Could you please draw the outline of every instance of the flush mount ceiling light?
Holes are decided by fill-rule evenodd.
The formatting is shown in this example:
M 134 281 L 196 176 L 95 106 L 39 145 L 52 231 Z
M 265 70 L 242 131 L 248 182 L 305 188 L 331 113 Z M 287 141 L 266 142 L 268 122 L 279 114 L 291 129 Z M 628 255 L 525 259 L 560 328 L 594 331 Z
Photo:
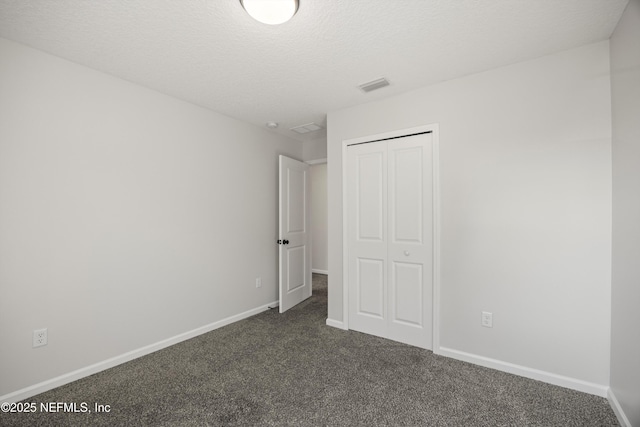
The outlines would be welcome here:
M 250 16 L 260 22 L 271 25 L 281 24 L 289 20 L 294 16 L 298 9 L 298 0 L 240 0 L 240 3 Z

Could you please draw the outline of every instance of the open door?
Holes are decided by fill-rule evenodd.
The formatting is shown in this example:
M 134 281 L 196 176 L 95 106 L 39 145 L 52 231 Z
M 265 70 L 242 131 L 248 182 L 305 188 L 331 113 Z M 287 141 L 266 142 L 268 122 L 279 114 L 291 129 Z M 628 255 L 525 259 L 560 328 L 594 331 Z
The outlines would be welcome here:
M 311 269 L 310 216 L 309 208 L 310 196 L 309 165 L 299 161 L 280 155 L 279 160 L 279 236 L 278 240 L 279 248 L 279 308 L 280 314 L 310 297 L 312 293 Z

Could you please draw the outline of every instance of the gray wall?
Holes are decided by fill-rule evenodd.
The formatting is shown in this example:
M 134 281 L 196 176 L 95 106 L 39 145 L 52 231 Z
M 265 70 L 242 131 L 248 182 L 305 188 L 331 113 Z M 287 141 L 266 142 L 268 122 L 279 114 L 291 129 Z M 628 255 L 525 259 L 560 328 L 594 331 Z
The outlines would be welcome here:
M 0 288 L 0 396 L 142 348 L 262 306 L 277 300 L 277 207 L 278 153 L 302 159 L 301 143 L 0 38 Z M 31 330 L 46 327 L 49 331 L 49 345 L 34 350 L 31 345 Z M 262 288 L 255 289 L 255 277 L 262 277 Z
M 328 237 L 327 218 L 328 214 L 327 205 L 327 163 L 311 165 L 310 171 L 311 187 L 311 208 L 312 248 L 312 268 L 315 272 L 328 274 Z
M 329 241 L 329 323 L 338 326 L 343 320 L 342 140 L 433 123 L 440 125 L 441 252 L 440 341 L 436 351 L 507 370 L 516 367 L 518 372 L 605 396 L 609 380 L 609 360 L 611 273 L 611 110 L 608 40 L 553 55 L 434 85 L 400 95 L 328 114 Z M 491 330 L 480 326 L 482 310 L 493 312 L 494 326 Z
M 306 141 L 302 143 L 303 147 L 303 160 L 306 161 L 322 160 L 327 158 L 327 141 L 326 137 L 324 138 L 319 138 L 314 140 Z
M 610 41 L 611 51 L 612 112 L 613 132 L 613 244 L 611 370 L 611 392 L 632 426 L 640 426 L 640 334 L 637 330 L 640 326 L 640 47 L 640 0 L 631 0 Z

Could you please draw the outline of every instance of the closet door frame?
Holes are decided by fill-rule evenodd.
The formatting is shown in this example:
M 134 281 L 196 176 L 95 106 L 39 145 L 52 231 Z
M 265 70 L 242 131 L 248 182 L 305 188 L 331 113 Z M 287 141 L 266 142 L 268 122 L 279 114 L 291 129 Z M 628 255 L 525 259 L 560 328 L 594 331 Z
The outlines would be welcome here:
M 432 133 L 433 161 L 432 167 L 433 175 L 433 278 L 432 336 L 433 340 L 432 347 L 435 353 L 439 347 L 439 322 L 440 292 L 440 213 L 439 168 L 439 128 L 438 124 L 425 125 L 343 140 L 342 145 L 342 157 L 343 161 L 342 168 L 342 202 L 343 210 L 342 214 L 343 238 L 343 328 L 349 330 L 349 270 L 348 247 L 348 212 L 347 179 L 348 173 L 347 150 L 348 146 L 388 139 L 399 138 L 421 133 Z

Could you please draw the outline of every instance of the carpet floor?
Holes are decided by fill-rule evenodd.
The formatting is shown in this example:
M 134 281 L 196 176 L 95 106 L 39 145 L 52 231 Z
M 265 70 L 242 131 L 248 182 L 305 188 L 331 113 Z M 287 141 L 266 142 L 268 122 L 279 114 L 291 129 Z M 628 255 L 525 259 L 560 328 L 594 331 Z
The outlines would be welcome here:
M 393 426 L 618 426 L 617 420 L 606 399 L 435 355 L 430 351 L 351 331 L 344 331 L 326 326 L 327 300 L 326 276 L 314 275 L 313 296 L 284 314 L 271 310 L 28 399 L 40 406 L 41 402 L 85 403 L 92 413 L 42 413 L 0 414 L 0 425 L 6 426 Z M 110 412 L 95 413 L 94 403 L 110 406 Z

